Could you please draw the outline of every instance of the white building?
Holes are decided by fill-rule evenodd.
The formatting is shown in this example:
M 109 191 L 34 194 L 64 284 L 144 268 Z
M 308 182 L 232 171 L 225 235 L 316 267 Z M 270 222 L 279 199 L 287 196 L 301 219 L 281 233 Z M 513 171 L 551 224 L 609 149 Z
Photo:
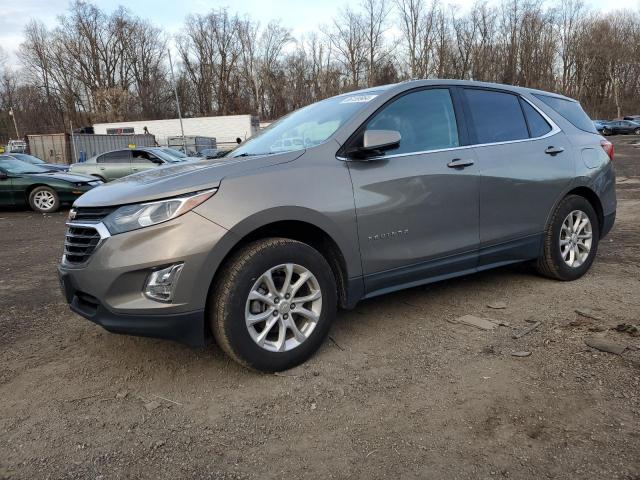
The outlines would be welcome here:
M 225 116 L 190 118 L 183 119 L 184 135 L 191 136 L 214 137 L 218 143 L 235 142 L 237 137 L 245 141 L 259 130 L 259 121 L 256 116 L 248 115 Z M 94 134 L 143 134 L 146 126 L 149 133 L 155 136 L 158 143 L 165 144 L 168 137 L 181 135 L 180 123 L 179 119 L 169 119 L 165 120 L 157 120 L 102 123 L 94 124 Z

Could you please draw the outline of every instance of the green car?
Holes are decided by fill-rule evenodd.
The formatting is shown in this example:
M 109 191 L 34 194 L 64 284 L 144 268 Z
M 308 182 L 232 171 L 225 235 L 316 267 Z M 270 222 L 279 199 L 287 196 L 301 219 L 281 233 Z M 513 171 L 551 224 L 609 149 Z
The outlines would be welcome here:
M 82 194 L 104 182 L 88 176 L 61 172 L 51 172 L 44 168 L 4 155 L 0 155 L 0 207 L 7 206 L 24 206 L 28 205 L 37 212 L 46 213 L 56 212 L 62 204 L 71 204 Z
M 202 160 L 198 158 L 184 157 L 178 157 L 179 153 L 167 152 L 166 149 L 159 147 L 139 147 L 139 148 L 115 150 L 94 156 L 84 162 L 71 164 L 70 172 L 84 174 L 93 176 L 107 182 L 113 180 L 135 173 L 161 166 L 174 164 L 192 160 Z

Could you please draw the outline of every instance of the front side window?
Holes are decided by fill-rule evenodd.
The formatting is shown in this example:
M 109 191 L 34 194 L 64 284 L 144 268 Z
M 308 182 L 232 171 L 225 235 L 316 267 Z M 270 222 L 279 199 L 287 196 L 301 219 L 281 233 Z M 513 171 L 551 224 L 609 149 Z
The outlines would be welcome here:
M 521 100 L 521 104 L 527 121 L 531 137 L 534 138 L 540 137 L 550 132 L 552 128 L 549 124 L 535 108 L 525 100 Z
M 518 96 L 512 94 L 487 90 L 473 89 L 465 89 L 465 94 L 470 112 L 470 124 L 475 132 L 476 143 L 483 144 L 517 140 L 529 138 L 529 134 Z
M 116 151 L 107 153 L 98 157 L 97 159 L 97 163 L 130 163 L 130 152 L 127 150 L 123 150 L 121 151 Z
M 132 163 L 148 163 L 159 164 L 163 163 L 159 158 L 152 154 L 144 151 L 132 151 Z
M 420 90 L 403 95 L 387 105 L 368 122 L 365 130 L 392 130 L 400 132 L 401 138 L 399 146 L 393 149 L 387 150 L 387 154 L 403 154 L 457 147 L 460 145 L 455 115 L 452 101 L 449 90 L 445 88 Z

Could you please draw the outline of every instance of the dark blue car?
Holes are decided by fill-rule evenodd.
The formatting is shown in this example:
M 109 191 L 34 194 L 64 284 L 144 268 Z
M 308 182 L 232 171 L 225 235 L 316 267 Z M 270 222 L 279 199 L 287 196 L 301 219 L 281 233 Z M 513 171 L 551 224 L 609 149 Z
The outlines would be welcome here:
M 640 135 L 640 123 L 628 120 L 617 120 L 606 123 L 604 126 L 602 132 L 603 135 L 630 134 Z

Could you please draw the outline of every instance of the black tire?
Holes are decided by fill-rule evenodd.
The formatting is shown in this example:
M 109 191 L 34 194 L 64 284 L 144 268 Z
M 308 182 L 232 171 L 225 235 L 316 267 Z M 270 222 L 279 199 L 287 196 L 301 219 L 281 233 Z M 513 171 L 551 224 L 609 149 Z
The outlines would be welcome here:
M 546 277 L 564 281 L 570 281 L 582 277 L 590 268 L 597 253 L 600 234 L 599 221 L 596 213 L 590 202 L 583 197 L 576 195 L 569 195 L 562 200 L 557 207 L 544 233 L 543 253 L 536 263 L 537 272 Z M 576 210 L 584 212 L 587 216 L 591 224 L 592 234 L 591 247 L 587 257 L 581 265 L 577 267 L 570 266 L 563 260 L 560 244 L 560 237 L 562 225 L 569 214 Z
M 337 309 L 336 281 L 328 262 L 319 252 L 304 243 L 284 238 L 269 238 L 256 241 L 247 245 L 234 254 L 222 267 L 221 274 L 216 280 L 209 298 L 209 320 L 212 332 L 219 346 L 233 359 L 246 367 L 265 372 L 272 372 L 286 370 L 302 363 L 312 356 L 321 345 L 328 333 Z M 280 352 L 269 351 L 259 346 L 250 334 L 245 321 L 245 310 L 250 291 L 262 274 L 274 267 L 288 263 L 298 264 L 311 272 L 317 280 L 322 296 L 322 304 L 319 318 L 308 338 L 291 350 Z
M 30 207 L 35 211 L 41 213 L 52 213 L 56 211 L 60 208 L 60 202 L 59 197 L 56 191 L 50 187 L 46 186 L 38 186 L 31 191 L 28 198 Z M 44 196 L 50 199 L 50 207 L 45 207 L 42 198 Z
M 635 136 L 636 135 L 640 135 L 640 128 L 636 128 L 634 131 Z
M 611 131 L 609 129 L 605 128 L 602 132 L 603 136 L 606 136 L 611 135 Z

